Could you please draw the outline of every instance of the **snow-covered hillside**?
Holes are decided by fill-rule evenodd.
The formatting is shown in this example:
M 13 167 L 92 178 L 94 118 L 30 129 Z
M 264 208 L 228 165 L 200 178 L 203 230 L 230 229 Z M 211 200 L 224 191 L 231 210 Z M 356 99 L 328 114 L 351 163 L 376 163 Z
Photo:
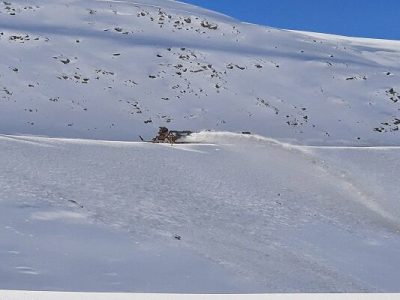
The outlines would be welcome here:
M 30 134 L 51 136 L 135 140 L 138 134 L 152 135 L 159 124 L 179 129 L 247 131 L 282 139 L 292 139 L 299 143 L 367 145 L 374 144 L 398 144 L 398 126 L 400 122 L 400 42 L 353 39 L 280 30 L 239 23 L 227 17 L 174 1 L 159 0 L 117 1 L 46 1 L 42 0 L 28 1 L 4 1 L 0 5 L 0 132 L 8 134 Z
M 13 0 L 0 2 L 0 289 L 16 289 L 70 291 L 227 293 L 256 292 L 400 292 L 400 212 L 398 179 L 400 175 L 400 42 L 364 39 L 282 30 L 241 23 L 226 16 L 175 1 L 161 0 L 110 1 L 98 0 L 23 1 Z M 159 126 L 197 131 L 210 129 L 190 136 L 184 145 L 137 143 L 138 135 L 151 138 Z M 258 135 L 236 134 L 247 130 Z
M 4 136 L 0 138 L 1 223 L 0 288 L 83 291 L 190 292 L 325 292 L 398 291 L 400 256 L 398 185 L 400 153 L 399 148 L 346 148 L 296 147 L 261 138 L 222 133 L 204 133 L 194 138 L 198 141 L 219 141 L 219 144 L 198 144 L 174 146 L 129 142 L 112 142 Z

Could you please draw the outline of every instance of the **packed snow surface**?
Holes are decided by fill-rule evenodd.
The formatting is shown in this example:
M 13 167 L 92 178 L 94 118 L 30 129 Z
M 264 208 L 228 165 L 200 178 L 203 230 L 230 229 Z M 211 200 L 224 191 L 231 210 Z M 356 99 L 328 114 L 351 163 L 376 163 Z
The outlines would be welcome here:
M 0 4 L 0 289 L 113 292 L 245 293 L 266 292 L 400 292 L 400 213 L 398 180 L 400 176 L 400 42 L 343 37 L 314 33 L 288 31 L 241 23 L 229 17 L 176 1 L 158 0 L 115 1 L 95 0 L 30 1 L 10 0 Z M 155 144 L 137 142 L 139 134 L 150 140 L 159 126 L 196 131 L 183 145 Z M 247 131 L 252 135 L 234 133 Z

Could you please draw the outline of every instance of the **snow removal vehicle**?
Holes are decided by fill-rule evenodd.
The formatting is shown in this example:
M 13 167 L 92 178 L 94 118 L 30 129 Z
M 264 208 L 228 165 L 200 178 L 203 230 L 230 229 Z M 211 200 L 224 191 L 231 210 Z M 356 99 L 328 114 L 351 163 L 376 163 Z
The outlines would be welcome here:
M 164 127 L 159 127 L 159 130 L 157 136 L 155 137 L 150 141 L 146 141 L 140 136 L 139 136 L 141 140 L 145 142 L 160 143 L 180 144 L 187 143 L 183 141 L 185 137 L 191 136 L 192 132 L 190 131 L 184 130 L 186 131 L 169 130 L 168 128 Z

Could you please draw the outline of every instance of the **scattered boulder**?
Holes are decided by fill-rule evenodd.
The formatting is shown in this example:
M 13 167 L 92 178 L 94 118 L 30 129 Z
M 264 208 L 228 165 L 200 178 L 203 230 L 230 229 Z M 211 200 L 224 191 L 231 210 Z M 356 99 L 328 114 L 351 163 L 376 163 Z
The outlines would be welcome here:
M 208 21 L 203 21 L 199 24 L 204 28 L 207 28 L 211 30 L 216 30 L 218 29 L 218 25 L 216 24 L 209 23 Z

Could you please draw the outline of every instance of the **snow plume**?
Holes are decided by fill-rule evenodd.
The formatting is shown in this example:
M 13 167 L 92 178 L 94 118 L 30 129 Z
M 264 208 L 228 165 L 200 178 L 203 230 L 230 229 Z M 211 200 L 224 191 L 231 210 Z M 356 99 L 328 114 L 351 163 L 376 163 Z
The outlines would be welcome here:
M 263 144 L 279 146 L 285 149 L 290 150 L 302 150 L 301 147 L 287 143 L 279 141 L 275 139 L 270 138 L 255 134 L 249 134 L 239 133 L 224 131 L 202 131 L 198 133 L 194 133 L 187 137 L 183 140 L 184 142 L 195 143 L 225 144 L 242 144 L 244 143 L 249 144 L 249 143 L 253 144 L 264 145 Z

